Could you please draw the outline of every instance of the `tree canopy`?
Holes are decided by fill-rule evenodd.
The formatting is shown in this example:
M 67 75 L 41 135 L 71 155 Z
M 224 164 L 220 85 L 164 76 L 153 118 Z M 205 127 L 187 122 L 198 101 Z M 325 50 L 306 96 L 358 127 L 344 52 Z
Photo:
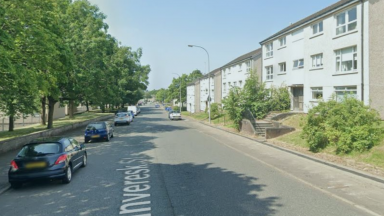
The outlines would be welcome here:
M 151 70 L 149 65 L 141 65 L 140 60 L 142 53 L 141 49 L 134 51 L 129 47 L 123 46 L 113 37 L 108 32 L 108 26 L 105 22 L 106 17 L 97 6 L 93 5 L 87 0 L 79 0 L 75 1 L 67 0 L 0 0 L 0 54 L 1 58 L 0 67 L 0 109 L 10 120 L 9 130 L 13 131 L 13 120 L 23 114 L 31 114 L 42 110 L 44 117 L 46 103 L 48 103 L 48 128 L 52 127 L 54 106 L 56 102 L 69 103 L 84 103 L 100 107 L 103 111 L 107 104 L 111 106 L 122 106 L 126 104 L 134 104 L 143 97 L 148 84 L 148 76 Z

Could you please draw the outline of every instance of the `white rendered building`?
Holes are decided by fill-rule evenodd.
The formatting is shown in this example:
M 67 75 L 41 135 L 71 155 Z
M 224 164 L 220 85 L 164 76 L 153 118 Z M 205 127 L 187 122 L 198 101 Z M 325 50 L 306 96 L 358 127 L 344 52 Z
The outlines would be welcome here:
M 316 105 L 320 99 L 327 100 L 334 96 L 339 100 L 346 93 L 351 94 L 369 104 L 369 50 L 368 41 L 364 37 L 368 36 L 369 1 L 346 0 L 342 0 L 312 15 L 289 26 L 261 42 L 263 52 L 262 63 L 263 67 L 262 80 L 269 87 L 278 87 L 284 85 L 288 86 L 291 94 L 291 110 L 307 112 L 312 107 Z
M 241 88 L 245 85 L 245 81 L 249 76 L 251 71 L 255 72 L 259 77 L 260 80 L 261 76 L 261 48 L 258 49 L 243 55 L 235 59 L 222 67 L 221 68 L 221 84 L 222 98 L 224 98 L 228 95 L 229 91 L 232 86 L 237 86 Z

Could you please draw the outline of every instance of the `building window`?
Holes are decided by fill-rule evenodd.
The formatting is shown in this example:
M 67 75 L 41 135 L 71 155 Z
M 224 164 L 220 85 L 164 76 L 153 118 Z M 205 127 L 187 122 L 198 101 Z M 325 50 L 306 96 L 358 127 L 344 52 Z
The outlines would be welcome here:
M 231 86 L 231 82 L 228 82 L 228 88 L 232 87 Z
M 241 72 L 242 71 L 241 68 L 241 64 L 238 64 L 238 71 Z
M 239 87 L 242 87 L 242 81 L 239 81 Z
M 266 80 L 273 80 L 273 66 L 269 66 L 267 67 L 266 68 Z
M 224 68 L 223 73 L 223 77 L 225 80 L 226 76 L 226 70 Z
M 320 22 L 313 25 L 312 26 L 313 35 L 319 34 L 319 33 L 323 32 L 323 21 Z
M 313 87 L 311 88 L 312 94 L 312 98 L 313 100 L 317 100 L 323 98 L 323 88 L 321 87 Z
M 322 63 L 323 55 L 324 54 L 319 54 L 311 56 L 312 60 L 312 68 L 322 68 L 323 66 L 323 61 Z
M 336 35 L 338 35 L 351 31 L 355 30 L 357 27 L 357 10 L 358 9 L 354 8 L 340 14 L 336 16 Z
M 342 101 L 346 96 L 348 97 L 352 97 L 357 98 L 357 87 L 355 86 L 338 86 L 340 87 L 335 87 L 336 99 L 336 101 Z
M 345 48 L 340 50 L 336 50 L 335 52 L 336 56 L 336 72 L 342 72 L 340 73 L 356 71 L 357 69 L 357 47 L 355 46 L 353 47 Z
M 293 64 L 293 68 L 296 69 L 303 68 L 304 66 L 304 59 L 297 59 L 299 60 L 294 60 Z
M 280 47 L 286 46 L 286 36 L 283 37 L 279 39 Z
M 226 92 L 226 83 L 223 83 L 223 91 Z
M 237 86 L 237 82 L 234 82 L 234 86 L 236 87 Z
M 266 57 L 272 57 L 273 55 L 273 42 L 272 42 L 266 45 Z
M 279 72 L 281 73 L 285 73 L 286 71 L 286 62 L 282 62 L 284 63 L 279 63 Z
M 246 71 L 249 72 L 251 71 L 251 64 L 249 60 L 247 63 L 246 61 L 246 67 L 247 67 Z

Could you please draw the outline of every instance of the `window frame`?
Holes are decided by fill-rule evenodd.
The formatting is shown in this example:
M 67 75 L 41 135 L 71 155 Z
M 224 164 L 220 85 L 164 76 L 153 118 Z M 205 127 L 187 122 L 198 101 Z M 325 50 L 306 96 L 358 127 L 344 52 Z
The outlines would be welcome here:
M 338 92 L 342 92 L 344 94 L 342 95 L 344 98 L 345 93 L 349 93 L 352 92 L 354 93 L 349 95 L 354 95 L 356 99 L 357 97 L 357 91 L 358 93 L 357 85 L 353 85 L 355 86 L 334 86 L 334 90 L 336 97 L 336 101 L 339 101 Z
M 356 30 L 357 32 L 358 28 L 358 12 L 357 7 L 353 7 L 338 14 L 334 16 L 335 22 L 335 35 L 338 36 L 343 35 Z M 351 21 L 349 19 L 350 15 L 349 12 L 353 10 L 355 10 L 356 14 L 355 15 L 355 19 Z M 343 14 L 344 23 L 342 24 L 338 24 L 338 20 L 340 16 L 342 16 Z M 353 29 L 349 29 L 351 24 L 355 24 Z M 338 29 L 343 28 L 344 26 L 344 28 L 343 32 L 339 32 Z
M 273 79 L 273 65 L 269 65 L 271 66 L 267 66 L 265 67 L 266 71 L 266 81 L 272 81 Z
M 311 87 L 311 93 L 312 97 L 311 100 L 316 100 L 314 101 L 319 100 L 322 98 L 323 98 L 323 87 Z M 315 99 L 314 94 L 315 93 L 319 93 L 321 94 L 321 98 L 317 97 Z
M 279 66 L 279 73 L 282 74 L 286 73 L 286 62 L 282 62 L 278 64 Z M 284 70 L 282 71 L 281 69 L 283 68 L 280 66 L 284 65 Z
M 279 46 L 281 47 L 285 47 L 286 45 L 286 36 L 282 36 L 284 37 L 279 38 Z
M 271 42 L 265 45 L 266 49 L 266 58 L 274 57 L 273 56 L 273 42 Z
M 246 72 L 250 72 L 251 70 L 251 63 L 252 62 L 248 61 L 246 63 Z
M 293 69 L 300 69 L 304 68 L 304 58 L 299 59 L 293 60 Z M 295 68 L 295 64 L 296 60 L 298 63 L 296 67 Z M 302 65 L 300 67 L 300 61 L 302 61 Z
M 311 69 L 319 69 L 323 68 L 323 53 L 319 53 L 317 54 L 311 55 Z M 317 63 L 317 59 L 318 61 L 317 57 L 322 57 L 320 58 L 319 58 L 321 63 L 319 67 L 316 63 L 316 66 L 314 66 L 314 58 L 317 58 L 315 59 Z
M 316 23 L 311 26 L 312 31 L 312 35 L 318 35 L 323 33 L 324 29 L 324 25 L 323 20 L 321 21 Z M 315 28 L 317 32 L 316 33 L 314 32 Z M 321 25 L 321 32 L 320 29 L 320 23 Z
M 357 72 L 358 70 L 358 65 L 359 65 L 357 53 L 357 45 L 353 46 L 347 47 L 340 49 L 334 51 L 335 59 L 335 68 L 336 74 L 340 74 Z M 342 51 L 344 50 L 351 49 L 352 47 L 352 63 L 351 70 L 343 71 L 342 72 L 343 60 L 343 55 Z M 344 55 L 346 55 L 345 53 Z M 346 62 L 345 60 L 344 62 Z M 339 66 L 338 64 L 339 62 Z

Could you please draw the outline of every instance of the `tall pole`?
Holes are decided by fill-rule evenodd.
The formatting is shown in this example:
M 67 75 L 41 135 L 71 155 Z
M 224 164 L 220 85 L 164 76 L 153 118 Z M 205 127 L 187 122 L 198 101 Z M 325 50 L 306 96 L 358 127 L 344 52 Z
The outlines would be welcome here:
M 202 49 L 207 53 L 208 59 L 208 83 L 209 87 L 207 88 L 209 89 L 208 96 L 208 107 L 209 119 L 209 123 L 211 123 L 211 112 L 210 107 L 211 97 L 210 93 L 211 95 L 210 86 L 210 74 L 209 76 L 210 70 L 210 60 L 208 51 L 204 48 L 200 46 L 194 45 L 188 45 L 188 47 L 197 47 Z
M 180 103 L 179 108 L 180 114 L 181 112 L 181 108 L 182 104 L 181 97 L 181 80 L 182 82 L 180 75 L 176 73 L 172 73 L 178 76 L 180 80 L 179 89 L 180 100 L 179 103 Z

